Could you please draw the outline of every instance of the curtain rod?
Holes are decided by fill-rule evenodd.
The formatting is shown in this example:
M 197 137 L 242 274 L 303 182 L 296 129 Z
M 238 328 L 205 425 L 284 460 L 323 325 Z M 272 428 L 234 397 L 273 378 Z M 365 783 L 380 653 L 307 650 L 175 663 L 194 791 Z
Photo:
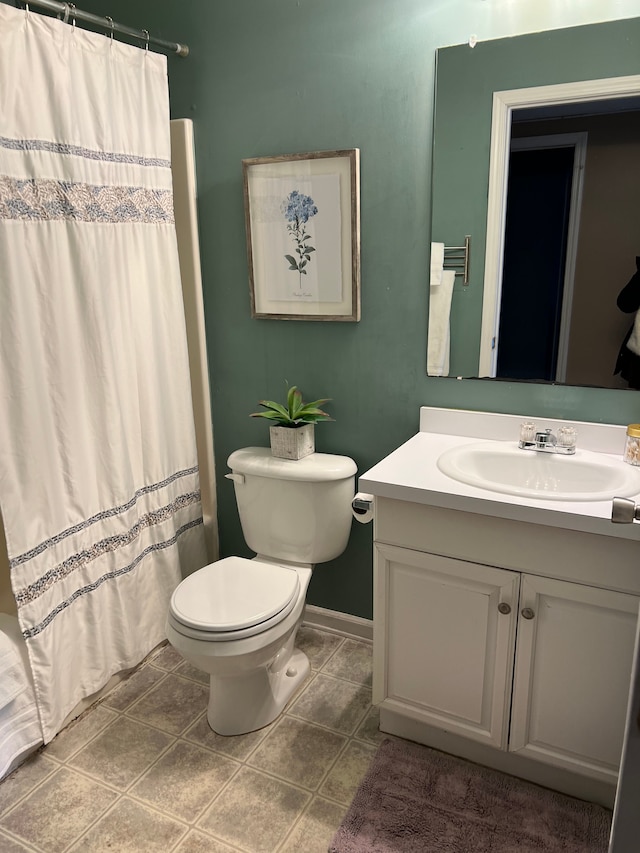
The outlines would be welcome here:
M 73 3 L 57 2 L 57 0 L 28 0 L 25 4 L 27 8 L 31 5 L 39 6 L 63 16 L 65 21 L 72 19 L 87 22 L 105 29 L 110 33 L 117 32 L 128 35 L 145 42 L 154 44 L 169 50 L 182 57 L 186 57 L 189 53 L 189 46 L 182 44 L 163 40 L 149 35 L 148 31 L 135 29 L 115 22 L 109 17 L 102 17 L 76 8 Z

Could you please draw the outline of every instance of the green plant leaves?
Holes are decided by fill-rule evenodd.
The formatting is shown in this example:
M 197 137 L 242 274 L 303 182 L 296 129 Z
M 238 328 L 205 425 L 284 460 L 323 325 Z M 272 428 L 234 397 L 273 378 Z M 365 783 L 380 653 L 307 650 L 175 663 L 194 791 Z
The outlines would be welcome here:
M 264 407 L 266 411 L 251 413 L 250 417 L 261 417 L 273 421 L 282 426 L 295 427 L 308 423 L 316 423 L 322 421 L 332 421 L 331 416 L 319 407 L 330 401 L 330 398 L 324 398 L 305 404 L 301 393 L 295 385 L 288 388 L 286 405 L 268 400 L 259 400 L 259 405 Z
M 297 386 L 291 386 L 288 391 L 287 396 L 287 409 L 290 420 L 295 420 L 296 414 L 303 405 L 302 394 L 297 388 Z

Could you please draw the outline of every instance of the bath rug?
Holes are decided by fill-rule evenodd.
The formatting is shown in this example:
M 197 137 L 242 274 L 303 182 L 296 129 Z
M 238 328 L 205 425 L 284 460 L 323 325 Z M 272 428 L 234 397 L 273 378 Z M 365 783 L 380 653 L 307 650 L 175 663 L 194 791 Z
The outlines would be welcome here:
M 386 739 L 379 747 L 329 848 L 329 853 L 607 853 L 612 813 L 605 809 L 414 743 Z

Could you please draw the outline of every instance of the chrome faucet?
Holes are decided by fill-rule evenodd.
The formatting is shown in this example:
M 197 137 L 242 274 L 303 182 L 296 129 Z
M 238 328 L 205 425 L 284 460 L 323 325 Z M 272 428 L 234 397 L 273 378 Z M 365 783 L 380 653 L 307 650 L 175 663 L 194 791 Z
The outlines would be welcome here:
M 557 437 L 549 427 L 543 430 L 536 430 L 535 424 L 531 422 L 521 424 L 518 446 L 521 449 L 566 455 L 574 455 L 576 450 L 576 432 L 574 428 L 569 426 L 560 427 Z

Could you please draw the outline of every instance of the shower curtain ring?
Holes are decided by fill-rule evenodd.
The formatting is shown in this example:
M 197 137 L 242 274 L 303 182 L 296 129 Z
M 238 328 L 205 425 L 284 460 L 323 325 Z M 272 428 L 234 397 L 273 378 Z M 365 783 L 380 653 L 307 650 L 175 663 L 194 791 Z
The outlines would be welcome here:
M 76 23 L 76 18 L 75 14 L 76 6 L 74 3 L 68 3 L 67 5 L 70 11 L 70 13 L 72 20 L 72 25 L 75 29 Z
M 148 51 L 149 47 L 150 36 L 148 30 L 144 29 L 143 28 L 142 32 L 145 36 L 145 51 Z
M 69 3 L 65 2 L 64 5 L 64 14 L 62 18 L 63 23 L 68 23 L 69 17 Z
M 114 36 L 114 23 L 113 18 L 109 16 L 105 16 L 105 18 L 109 23 L 109 25 L 111 29 L 110 36 L 111 42 L 113 42 Z

